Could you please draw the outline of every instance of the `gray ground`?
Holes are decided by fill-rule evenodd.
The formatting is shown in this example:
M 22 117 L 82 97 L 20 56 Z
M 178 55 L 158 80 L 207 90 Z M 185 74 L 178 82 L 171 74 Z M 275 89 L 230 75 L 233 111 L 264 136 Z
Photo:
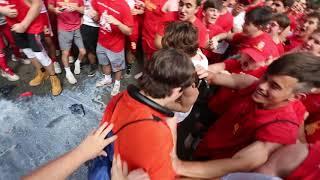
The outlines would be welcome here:
M 76 146 L 85 136 L 91 129 L 96 127 L 101 119 L 103 110 L 110 97 L 110 87 L 100 88 L 95 88 L 95 83 L 101 74 L 91 78 L 87 77 L 88 66 L 84 66 L 81 75 L 76 76 L 78 82 L 75 86 L 67 83 L 63 75 L 59 75 L 63 81 L 64 91 L 60 96 L 56 97 L 51 96 L 50 91 L 50 85 L 49 81 L 38 87 L 28 87 L 28 81 L 33 77 L 33 69 L 31 65 L 24 65 L 14 62 L 10 62 L 10 66 L 14 68 L 22 80 L 15 82 L 9 82 L 0 76 L 0 88 L 7 84 L 11 84 L 16 86 L 12 92 L 7 96 L 0 94 L 0 179 L 5 180 L 18 179 L 22 175 L 53 158 L 66 152 Z M 69 108 L 73 104 L 81 104 L 84 106 L 85 116 L 72 114 Z M 78 171 L 74 173 L 70 179 L 78 179 L 76 180 L 86 179 L 86 169 L 83 165 Z M 34 96 L 27 98 L 18 98 L 19 94 L 30 90 Z M 129 83 L 134 82 L 133 78 L 122 80 L 122 90 Z

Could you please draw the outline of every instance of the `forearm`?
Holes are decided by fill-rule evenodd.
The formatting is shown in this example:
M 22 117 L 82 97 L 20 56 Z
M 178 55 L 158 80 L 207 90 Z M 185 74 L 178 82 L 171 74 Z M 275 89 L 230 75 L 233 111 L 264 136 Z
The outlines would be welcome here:
M 177 174 L 183 176 L 195 178 L 199 178 L 208 179 L 220 177 L 232 172 L 245 171 L 249 171 L 248 166 L 245 162 L 240 160 L 241 159 L 233 159 L 229 158 L 231 159 L 225 159 L 213 160 L 205 162 L 182 162 L 180 168 L 177 168 Z
M 120 22 L 118 26 L 119 30 L 124 34 L 128 36 L 131 35 L 132 31 L 132 29 L 133 28 L 129 27 L 121 22 Z
M 31 6 L 27 14 L 23 20 L 22 19 L 21 25 L 22 23 L 25 27 L 29 27 L 30 25 L 36 18 L 40 13 L 41 9 L 41 0 L 31 0 Z
M 233 89 L 241 89 L 245 88 L 249 86 L 258 80 L 256 77 L 250 75 L 244 74 L 231 74 L 217 73 L 210 77 L 212 78 L 207 81 L 211 82 L 211 84 L 213 84 L 226 87 Z
M 84 157 L 79 149 L 75 148 L 75 149 L 50 162 L 49 163 L 34 171 L 30 174 L 22 178 L 24 180 L 34 180 L 53 179 L 65 179 L 70 175 L 77 169 L 85 162 L 89 160 Z
M 82 14 L 84 14 L 84 6 L 79 6 L 81 7 L 77 7 L 76 10 L 78 12 Z

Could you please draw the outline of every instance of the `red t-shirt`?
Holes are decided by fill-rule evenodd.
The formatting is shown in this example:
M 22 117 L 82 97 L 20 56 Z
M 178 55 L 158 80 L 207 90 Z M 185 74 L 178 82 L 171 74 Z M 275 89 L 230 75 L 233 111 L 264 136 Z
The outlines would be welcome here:
M 223 28 L 225 32 L 228 32 L 232 30 L 233 26 L 233 18 L 234 18 L 232 14 L 229 12 L 228 12 L 224 14 L 219 16 L 216 21 L 215 24 Z
M 304 105 L 309 113 L 309 115 L 306 121 L 305 122 L 305 132 L 308 143 L 314 143 L 318 141 L 320 141 L 320 94 L 308 94 L 307 97 L 301 100 Z
M 221 115 L 226 112 L 227 109 L 234 103 L 234 99 L 238 97 L 239 95 L 239 91 L 237 90 L 225 87 L 220 87 L 216 94 L 211 97 L 208 102 L 208 106 L 211 111 L 218 114 L 219 115 Z M 243 73 L 251 75 L 256 77 L 259 78 L 264 74 L 267 69 L 267 66 L 261 67 L 255 70 L 245 71 L 242 70 L 240 64 L 238 60 L 230 59 L 224 61 L 225 65 L 225 69 L 231 73 L 240 74 L 238 73 Z
M 294 102 L 291 102 L 287 105 L 279 108 L 267 110 L 265 109 L 259 109 L 256 103 L 252 100 L 251 93 L 238 99 L 236 101 L 220 119 L 211 127 L 198 146 L 194 156 L 201 158 L 217 159 L 224 158 L 230 158 L 238 151 L 256 141 L 263 141 L 282 144 L 294 144 L 298 136 L 299 127 L 302 122 L 297 116 L 294 107 Z M 247 92 L 241 92 L 241 94 L 252 92 L 256 86 L 252 86 L 242 91 L 249 91 Z
M 98 13 L 100 18 L 99 25 L 100 26 L 99 31 L 98 43 L 104 47 L 105 48 L 110 50 L 114 52 L 119 52 L 123 50 L 124 50 L 125 44 L 125 40 L 126 36 L 122 33 L 118 27 L 112 24 L 107 23 L 106 18 L 109 15 L 111 15 L 118 20 L 124 24 L 129 27 L 133 27 L 134 23 L 133 21 L 133 17 L 131 14 L 130 8 L 127 3 L 123 0 L 108 1 L 102 0 L 92 0 L 92 6 Z
M 204 54 L 208 59 L 209 60 L 209 64 L 220 62 L 222 59 L 222 55 L 220 54 L 215 53 L 210 50 L 203 48 L 201 49 Z M 217 35 L 225 32 L 225 30 L 219 26 L 215 24 L 208 24 L 207 27 L 210 39 L 215 36 Z
M 1 1 L 0 2 L 0 6 L 13 5 L 15 5 L 15 9 L 19 10 L 18 11 L 18 15 L 14 18 L 12 18 L 6 17 L 7 23 L 10 27 L 15 24 L 22 22 L 26 16 L 30 8 L 29 5 L 26 4 L 24 0 L 3 0 Z M 37 16 L 29 26 L 26 31 L 26 33 L 34 34 L 38 34 L 43 32 L 43 25 L 42 18 L 39 16 Z
M 300 37 L 296 35 L 291 35 L 293 36 L 288 37 L 284 47 L 285 52 L 289 52 L 300 47 L 304 44 L 304 40 L 300 38 Z
M 61 31 L 73 31 L 79 29 L 81 25 L 81 22 L 82 14 L 76 11 L 72 12 L 68 12 L 65 10 L 58 14 L 57 16 L 58 30 Z M 48 3 L 54 6 L 54 7 L 63 8 L 64 6 L 71 5 L 75 5 L 79 7 L 84 6 L 84 4 L 83 0 L 48 0 Z
M 156 116 L 159 121 L 152 120 L 132 123 L 131 125 L 127 126 L 117 133 L 118 138 L 115 142 L 115 154 L 120 154 L 123 160 L 127 162 L 130 171 L 139 168 L 143 168 L 152 180 L 175 180 L 175 173 L 173 170 L 170 154 L 173 148 L 173 141 L 171 131 L 165 121 L 166 116 L 154 110 L 150 107 L 137 101 L 130 96 L 126 90 L 110 100 L 103 117 L 102 122 L 106 121 L 111 122 L 114 124 L 113 132 L 117 132 L 120 128 L 129 123 L 141 119 L 154 119 Z
M 204 24 L 197 18 L 196 18 L 194 22 L 192 24 L 196 27 L 198 31 L 198 35 L 199 47 L 202 48 L 206 48 L 206 47 L 208 43 L 208 31 Z M 170 16 L 172 17 L 168 20 L 166 17 L 166 22 L 159 26 L 158 32 L 157 32 L 160 36 L 164 36 L 165 32 L 165 28 L 166 24 L 167 24 L 172 21 L 178 21 L 178 14 L 179 13 L 175 12 L 174 16 Z
M 163 22 L 165 17 L 165 13 L 162 10 L 163 5 L 166 3 L 166 0 L 145 0 L 145 7 L 143 24 L 142 29 L 142 39 L 144 46 L 144 51 L 148 51 L 146 52 L 150 55 L 158 49 L 155 46 L 155 36 L 159 28 L 159 27 Z
M 306 159 L 287 177 L 284 179 L 289 180 L 319 180 L 320 178 L 320 143 L 315 143 L 317 144 L 309 144 L 308 147 L 308 155 Z

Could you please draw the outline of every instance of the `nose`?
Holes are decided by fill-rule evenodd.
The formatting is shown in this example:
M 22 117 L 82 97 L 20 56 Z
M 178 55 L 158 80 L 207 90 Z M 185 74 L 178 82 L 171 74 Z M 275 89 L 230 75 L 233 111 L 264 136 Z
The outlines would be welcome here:
M 258 89 L 261 91 L 265 92 L 268 88 L 268 84 L 267 81 L 265 81 L 261 82 L 258 86 Z
M 183 5 L 181 8 L 181 12 L 185 12 L 186 10 L 186 6 Z

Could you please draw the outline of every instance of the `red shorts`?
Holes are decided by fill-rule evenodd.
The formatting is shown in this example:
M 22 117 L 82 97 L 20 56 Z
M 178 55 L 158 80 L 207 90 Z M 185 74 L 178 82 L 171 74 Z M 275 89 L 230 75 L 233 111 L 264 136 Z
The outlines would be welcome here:
M 44 26 L 44 30 L 43 30 L 45 37 L 53 37 L 53 33 L 52 28 L 50 22 L 49 16 L 47 12 L 43 13 L 41 13 L 40 16 L 43 22 Z

